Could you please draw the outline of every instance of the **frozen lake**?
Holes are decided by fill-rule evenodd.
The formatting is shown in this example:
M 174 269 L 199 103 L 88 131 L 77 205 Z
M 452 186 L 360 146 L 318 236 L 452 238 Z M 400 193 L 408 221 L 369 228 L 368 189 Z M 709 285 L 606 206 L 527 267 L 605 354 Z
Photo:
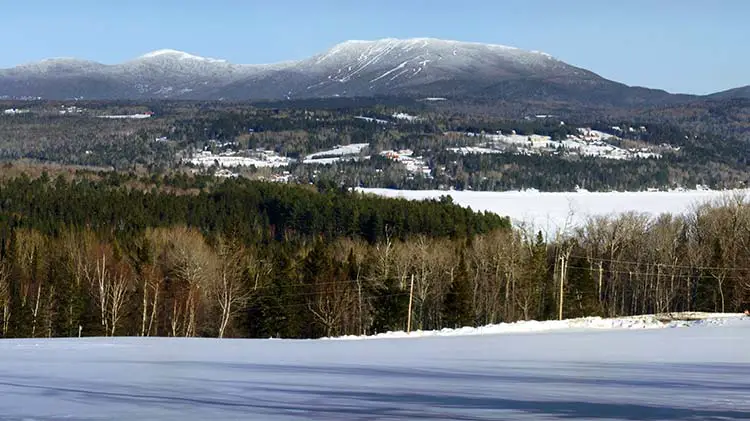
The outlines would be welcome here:
M 631 211 L 642 212 L 655 216 L 662 213 L 682 214 L 691 210 L 696 205 L 736 195 L 740 195 L 748 198 L 750 190 L 717 191 L 713 190 L 659 191 L 629 192 L 554 192 L 520 191 L 493 192 L 475 191 L 407 190 L 361 188 L 356 190 L 388 197 L 397 197 L 418 200 L 433 198 L 438 198 L 443 195 L 450 195 L 456 203 L 462 206 L 469 206 L 476 211 L 488 211 L 510 217 L 513 222 L 528 224 L 551 234 L 559 229 L 578 225 L 589 216 L 610 215 Z
M 0 340 L 0 420 L 112 420 L 195 420 L 218 419 L 257 420 L 572 420 L 749 420 L 750 412 L 750 353 L 747 346 L 750 335 L 750 319 L 737 316 L 712 323 L 672 328 L 587 328 L 585 324 L 552 331 L 407 338 L 290 341 L 282 340 L 127 339 Z

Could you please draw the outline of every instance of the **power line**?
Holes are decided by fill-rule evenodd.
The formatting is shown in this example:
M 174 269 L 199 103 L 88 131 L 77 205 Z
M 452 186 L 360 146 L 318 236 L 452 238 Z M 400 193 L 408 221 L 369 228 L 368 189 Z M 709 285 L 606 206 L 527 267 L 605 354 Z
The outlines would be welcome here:
M 617 270 L 602 268 L 602 272 L 610 274 L 616 274 L 638 276 L 656 276 L 658 272 L 647 272 L 624 270 Z M 698 277 L 683 273 L 675 274 L 675 272 L 660 273 L 660 276 L 671 277 L 673 276 L 680 279 L 697 279 Z M 567 268 L 571 268 L 590 271 L 598 273 L 600 269 L 597 267 L 571 266 Z M 723 279 L 750 279 L 750 276 L 724 276 Z M 662 269 L 668 269 L 672 267 L 668 265 L 662 265 Z
M 750 271 L 750 267 L 731 267 L 711 266 L 689 265 L 680 265 L 668 263 L 650 262 L 643 262 L 623 260 L 602 258 L 589 256 L 571 255 L 571 258 L 584 259 L 590 261 L 599 262 L 618 263 L 628 265 L 634 265 L 638 266 L 645 265 L 660 265 L 663 267 L 668 267 L 695 270 L 716 270 L 739 271 Z
M 364 297 L 361 299 L 370 301 L 377 300 L 382 298 L 405 297 L 409 295 L 409 292 L 399 293 L 376 295 Z M 279 304 L 278 306 L 271 306 L 284 309 L 289 308 L 307 308 L 312 304 L 308 302 L 304 303 Z M 284 298 L 288 298 L 292 296 L 255 296 L 250 299 L 261 299 Z

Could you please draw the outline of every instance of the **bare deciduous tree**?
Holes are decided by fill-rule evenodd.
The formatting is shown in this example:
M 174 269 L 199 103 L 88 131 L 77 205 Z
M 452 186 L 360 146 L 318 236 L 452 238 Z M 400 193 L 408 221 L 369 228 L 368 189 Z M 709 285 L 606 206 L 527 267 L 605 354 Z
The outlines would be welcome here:
M 2 307 L 2 335 L 7 337 L 11 314 L 10 309 L 11 309 L 10 302 L 10 273 L 7 267 L 4 263 L 0 263 L 0 304 Z
M 127 293 L 131 286 L 132 275 L 124 263 L 120 263 L 111 276 L 107 290 L 109 307 L 108 312 L 109 335 L 114 336 L 116 332 L 118 324 L 122 316 L 123 307 L 126 301 Z
M 254 256 L 252 258 L 243 247 L 236 243 L 219 238 L 217 246 L 218 269 L 216 274 L 211 293 L 216 301 L 220 311 L 218 337 L 223 338 L 228 327 L 240 308 L 251 296 L 251 292 L 243 281 L 243 272 L 253 271 L 247 274 L 254 278 L 255 286 L 257 288 L 260 276 Z
M 175 328 L 179 323 L 176 319 L 182 314 L 183 335 L 187 337 L 195 336 L 197 331 L 197 319 L 199 310 L 209 292 L 209 284 L 212 272 L 215 271 L 216 257 L 205 241 L 201 233 L 195 230 L 184 227 L 170 228 L 170 246 L 168 250 L 168 260 L 170 269 L 176 280 L 183 283 L 185 293 L 181 303 L 174 302 L 172 319 L 173 332 L 177 333 Z

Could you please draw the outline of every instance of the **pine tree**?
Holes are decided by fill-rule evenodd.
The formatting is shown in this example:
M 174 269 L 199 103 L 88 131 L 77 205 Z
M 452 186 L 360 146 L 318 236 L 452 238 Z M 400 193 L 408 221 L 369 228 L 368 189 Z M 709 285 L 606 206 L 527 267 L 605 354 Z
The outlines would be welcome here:
M 373 333 L 381 333 L 389 331 L 405 330 L 408 310 L 408 303 L 409 299 L 408 292 L 401 289 L 398 280 L 391 277 L 385 281 L 381 288 L 377 292 L 377 297 L 374 301 L 373 329 Z
M 584 317 L 599 315 L 600 311 L 600 307 L 598 301 L 597 286 L 593 275 L 593 271 L 589 269 L 587 260 L 583 258 L 570 258 L 566 279 L 565 315 L 569 318 Z
M 447 327 L 458 328 L 475 324 L 472 309 L 472 292 L 470 284 L 468 270 L 465 261 L 464 253 L 462 251 L 458 267 L 449 290 L 444 299 L 443 312 L 444 323 Z

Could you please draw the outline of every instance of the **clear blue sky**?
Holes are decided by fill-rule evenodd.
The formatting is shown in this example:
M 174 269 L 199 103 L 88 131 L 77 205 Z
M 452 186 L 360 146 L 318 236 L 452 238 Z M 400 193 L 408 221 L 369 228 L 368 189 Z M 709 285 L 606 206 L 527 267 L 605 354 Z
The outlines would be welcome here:
M 629 84 L 665 89 L 671 92 L 707 93 L 750 84 L 750 0 L 209 0 L 21 0 L 0 0 L 0 68 L 51 57 L 76 57 L 111 63 L 123 61 L 156 49 L 171 48 L 239 63 L 264 63 L 304 58 L 348 39 L 430 37 L 501 44 L 546 52 L 568 63 L 589 69 L 605 77 Z

